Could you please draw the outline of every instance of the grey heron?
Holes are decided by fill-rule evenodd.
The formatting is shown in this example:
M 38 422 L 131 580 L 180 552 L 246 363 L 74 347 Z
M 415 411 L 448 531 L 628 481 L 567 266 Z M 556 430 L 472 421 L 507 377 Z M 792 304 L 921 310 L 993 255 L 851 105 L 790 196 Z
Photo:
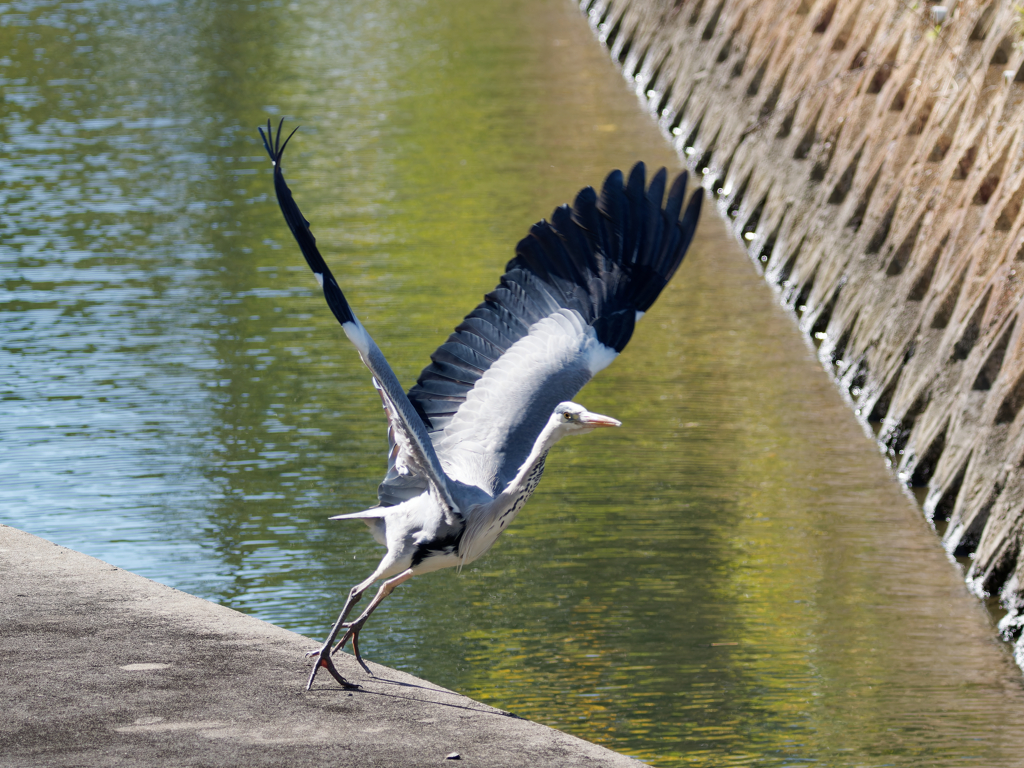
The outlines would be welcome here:
M 563 437 L 621 425 L 617 420 L 588 411 L 570 400 L 594 375 L 611 363 L 627 344 L 640 317 L 649 309 L 678 268 L 694 235 L 703 193 L 698 187 L 683 210 L 688 175 L 683 171 L 666 192 L 667 174 L 663 167 L 646 187 L 645 166 L 638 162 L 626 179 L 619 170 L 610 172 L 599 195 L 589 186 L 579 192 L 572 207 L 564 205 L 554 210 L 551 222 L 539 221 L 519 244 L 500 281 L 433 354 L 414 386 L 406 393 L 373 339 L 357 318 L 318 249 L 315 240 L 284 179 L 281 160 L 294 131 L 282 142 L 282 119 L 275 135 L 270 120 L 260 134 L 272 162 L 276 195 L 286 221 L 338 321 L 369 371 L 386 413 L 389 445 L 387 472 L 378 489 L 378 504 L 366 510 L 329 519 L 362 519 L 387 552 L 372 574 L 352 588 L 341 612 L 316 657 L 306 688 L 310 689 L 321 666 L 345 688 L 357 687 L 340 675 L 330 656 L 351 640 L 356 660 L 369 673 L 358 647 L 359 634 L 370 615 L 396 587 L 416 575 L 471 563 L 486 553 L 538 486 L 549 449 Z M 346 621 L 366 590 L 384 578 L 376 596 L 356 619 Z

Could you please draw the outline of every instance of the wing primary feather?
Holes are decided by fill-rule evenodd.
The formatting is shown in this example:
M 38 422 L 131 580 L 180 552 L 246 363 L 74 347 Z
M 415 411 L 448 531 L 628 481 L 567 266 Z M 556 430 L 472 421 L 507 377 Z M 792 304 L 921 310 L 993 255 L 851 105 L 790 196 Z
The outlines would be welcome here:
M 563 242 L 565 252 L 573 267 L 575 279 L 578 285 L 585 286 L 589 284 L 598 270 L 597 261 L 594 254 L 593 246 L 587 238 L 586 233 L 583 229 L 573 218 L 573 211 L 567 206 L 562 206 L 555 211 L 552 217 L 552 224 L 555 232 Z
M 521 291 L 524 296 L 528 296 L 531 303 L 536 307 L 537 319 L 547 316 L 556 311 L 561 307 L 554 289 L 535 274 L 517 265 L 503 276 L 503 282 L 507 279 L 511 291 L 514 284 L 516 291 Z
M 545 282 L 559 292 L 556 298 L 560 306 L 584 311 L 589 302 L 581 300 L 576 288 L 586 289 L 586 279 L 573 262 L 566 249 L 566 245 L 552 226 L 546 222 L 544 226 L 535 226 L 532 236 L 539 247 L 541 258 L 551 267 L 550 272 L 555 273 Z
M 259 129 L 264 145 L 273 164 L 275 189 L 281 210 L 307 262 L 321 284 L 328 304 L 348 337 L 357 348 L 361 359 L 373 375 L 388 414 L 390 428 L 402 431 L 401 448 L 407 451 L 416 470 L 424 475 L 442 502 L 451 509 L 455 507 L 446 476 L 434 449 L 421 412 L 407 396 L 379 348 L 357 319 L 317 247 L 308 222 L 300 211 L 284 178 L 282 164 L 284 151 L 295 130 L 282 142 L 283 118 L 275 133 L 268 119 L 266 133 Z
M 654 266 L 661 255 L 663 237 L 667 234 L 663 219 L 662 201 L 667 177 L 667 170 L 663 167 L 656 173 L 652 179 L 646 195 L 646 203 L 644 215 L 645 244 L 642 253 L 646 265 Z
M 704 194 L 704 189 L 699 187 L 694 192 L 687 206 L 686 211 L 680 223 L 680 228 L 684 236 L 679 248 L 685 253 L 694 237 L 700 216 Z
M 560 235 L 560 223 L 564 226 L 568 211 L 560 207 L 555 210 L 552 215 L 552 221 L 541 226 L 535 226 L 533 232 L 539 241 L 545 256 L 555 268 L 558 277 L 576 284 L 585 284 L 585 278 L 582 272 L 578 267 Z
M 579 192 L 573 204 L 573 219 L 593 245 L 595 259 L 611 253 L 610 246 L 607 240 L 607 233 L 600 213 L 598 209 L 598 198 L 595 190 L 588 186 Z
M 679 255 L 672 259 L 672 263 L 663 271 L 666 281 L 671 280 L 686 254 L 695 234 L 701 211 L 704 192 L 703 188 L 698 187 L 691 197 L 682 220 L 679 223 L 680 240 L 675 247 L 675 252 Z
M 616 263 L 623 263 L 622 225 L 628 216 L 623 184 L 623 173 L 619 170 L 614 170 L 607 177 L 602 187 L 601 193 L 597 203 L 597 209 L 603 217 L 600 224 L 605 233 L 604 242 L 606 256 Z
M 278 125 L 276 137 L 268 119 L 266 135 L 260 127 L 260 134 L 274 167 L 274 182 L 276 195 L 283 215 L 308 264 L 322 285 L 326 299 L 333 313 L 342 324 L 355 321 L 355 317 L 344 295 L 319 251 L 314 237 L 305 218 L 295 202 L 283 175 L 282 160 L 286 146 L 299 128 L 294 129 L 282 143 L 281 139 L 283 120 Z
M 665 207 L 665 214 L 672 223 L 678 221 L 687 189 L 688 173 L 685 170 L 676 177 L 670 188 Z
M 663 207 L 663 199 L 667 181 L 667 168 L 661 167 L 652 178 L 646 195 L 649 213 L 657 213 L 661 211 Z
M 627 204 L 628 218 L 623 227 L 623 258 L 630 263 L 637 263 L 642 257 L 645 221 L 642 212 L 646 202 L 645 187 L 645 165 L 641 162 L 637 162 L 629 174 L 625 192 Z
M 540 235 L 547 226 L 547 222 L 543 220 L 532 227 L 529 235 L 521 240 L 516 247 L 516 261 L 520 263 L 543 281 L 550 284 L 555 276 L 551 273 L 559 266 L 547 258 L 542 245 Z

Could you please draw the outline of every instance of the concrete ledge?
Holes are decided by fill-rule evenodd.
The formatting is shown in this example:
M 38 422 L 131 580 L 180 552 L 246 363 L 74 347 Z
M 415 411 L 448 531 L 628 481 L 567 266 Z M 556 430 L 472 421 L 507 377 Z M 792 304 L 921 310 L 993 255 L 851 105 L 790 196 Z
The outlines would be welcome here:
M 303 690 L 309 664 L 302 654 L 318 644 L 308 638 L 162 585 L 7 526 L 0 526 L 0 666 L 2 670 L 4 711 L 0 721 L 0 766 L 97 766 L 389 766 L 639 766 L 643 764 L 587 742 L 490 707 L 396 670 L 371 664 L 377 678 L 368 678 L 347 653 L 337 661 L 341 673 L 364 686 L 364 691 L 345 692 L 324 673 L 311 693 Z M 458 761 L 444 759 L 454 751 L 461 755 Z

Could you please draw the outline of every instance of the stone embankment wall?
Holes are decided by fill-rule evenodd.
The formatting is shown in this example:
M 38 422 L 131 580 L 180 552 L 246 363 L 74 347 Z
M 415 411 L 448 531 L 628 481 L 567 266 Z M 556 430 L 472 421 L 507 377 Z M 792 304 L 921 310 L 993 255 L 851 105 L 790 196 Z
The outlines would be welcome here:
M 1020 321 L 1024 280 L 1024 45 L 1024 12 L 1009 0 L 947 0 L 946 4 L 892 0 L 584 0 L 582 8 L 611 54 L 727 215 L 767 280 L 778 287 L 861 417 L 873 425 L 901 481 L 928 489 L 925 510 L 952 554 L 969 558 L 968 582 L 978 594 L 999 595 L 1010 612 L 1001 625 L 1009 638 L 1018 638 L 1024 610 L 1024 471 L 1024 322 Z

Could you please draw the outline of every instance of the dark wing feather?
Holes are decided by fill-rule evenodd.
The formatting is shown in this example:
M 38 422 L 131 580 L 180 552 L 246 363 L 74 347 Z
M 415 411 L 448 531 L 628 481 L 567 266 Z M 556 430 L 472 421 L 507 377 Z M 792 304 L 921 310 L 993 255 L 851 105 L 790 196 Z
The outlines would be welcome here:
M 569 399 L 629 342 L 637 318 L 650 307 L 679 266 L 692 239 L 700 212 L 702 193 L 698 188 L 680 220 L 686 185 L 685 172 L 673 182 L 663 209 L 667 173 L 662 168 L 645 189 L 645 167 L 638 162 L 625 182 L 620 171 L 609 173 L 599 196 L 590 186 L 580 191 L 572 208 L 556 208 L 550 223 L 541 220 L 519 244 L 498 285 L 437 350 L 406 397 L 375 343 L 359 322 L 318 250 L 315 240 L 284 179 L 280 163 L 290 136 L 282 142 L 280 124 L 275 137 L 268 122 L 264 143 L 274 163 L 274 185 L 283 214 L 307 262 L 322 284 L 327 302 L 373 374 L 389 421 L 389 470 L 378 491 L 382 506 L 394 505 L 433 486 L 448 505 L 452 503 L 442 463 L 459 472 L 459 459 L 480 465 L 463 472 L 475 484 L 497 493 L 522 463 L 556 403 Z M 491 413 L 480 416 L 463 408 L 470 394 Z M 490 414 L 510 410 L 495 420 Z
M 357 319 L 332 273 L 319 252 L 308 222 L 299 209 L 285 180 L 281 163 L 285 149 L 294 131 L 282 142 L 282 119 L 275 134 L 268 119 L 266 134 L 259 130 L 266 150 L 274 166 L 274 185 L 280 208 L 307 262 L 323 289 L 327 302 L 348 337 L 358 349 L 361 359 L 373 375 L 374 385 L 380 394 L 389 421 L 389 471 L 378 495 L 383 504 L 393 504 L 433 487 L 440 501 L 450 509 L 455 506 L 445 475 L 422 417 L 423 412 L 410 401 L 379 348 Z M 470 372 L 461 364 L 451 365 L 440 360 L 436 366 L 450 366 L 445 369 L 460 388 L 471 387 L 480 376 L 480 372 Z
M 618 353 L 629 342 L 638 314 L 647 311 L 680 265 L 693 236 L 701 208 L 702 190 L 695 191 L 680 221 L 687 176 L 684 171 L 672 184 L 663 208 L 667 174 L 662 168 L 645 190 L 645 166 L 638 162 L 625 181 L 621 171 L 609 173 L 599 196 L 590 186 L 580 191 L 571 209 L 564 205 L 554 211 L 551 222 L 540 221 L 519 244 L 496 289 L 461 323 L 437 351 L 408 396 L 422 416 L 443 464 L 452 459 L 453 434 L 445 441 L 445 431 L 474 387 L 514 344 L 525 338 L 536 323 L 564 309 L 576 314 L 603 345 Z M 545 368 L 550 390 L 536 396 L 538 410 L 548 409 L 540 422 L 534 417 L 516 438 L 521 444 L 499 446 L 504 464 L 497 468 L 491 492 L 517 470 L 526 441 L 531 446 L 555 404 L 572 398 L 590 376 L 578 360 L 567 363 L 562 375 Z M 523 369 L 518 377 L 540 376 L 539 369 Z M 523 382 L 509 382 L 509 386 L 529 386 Z

